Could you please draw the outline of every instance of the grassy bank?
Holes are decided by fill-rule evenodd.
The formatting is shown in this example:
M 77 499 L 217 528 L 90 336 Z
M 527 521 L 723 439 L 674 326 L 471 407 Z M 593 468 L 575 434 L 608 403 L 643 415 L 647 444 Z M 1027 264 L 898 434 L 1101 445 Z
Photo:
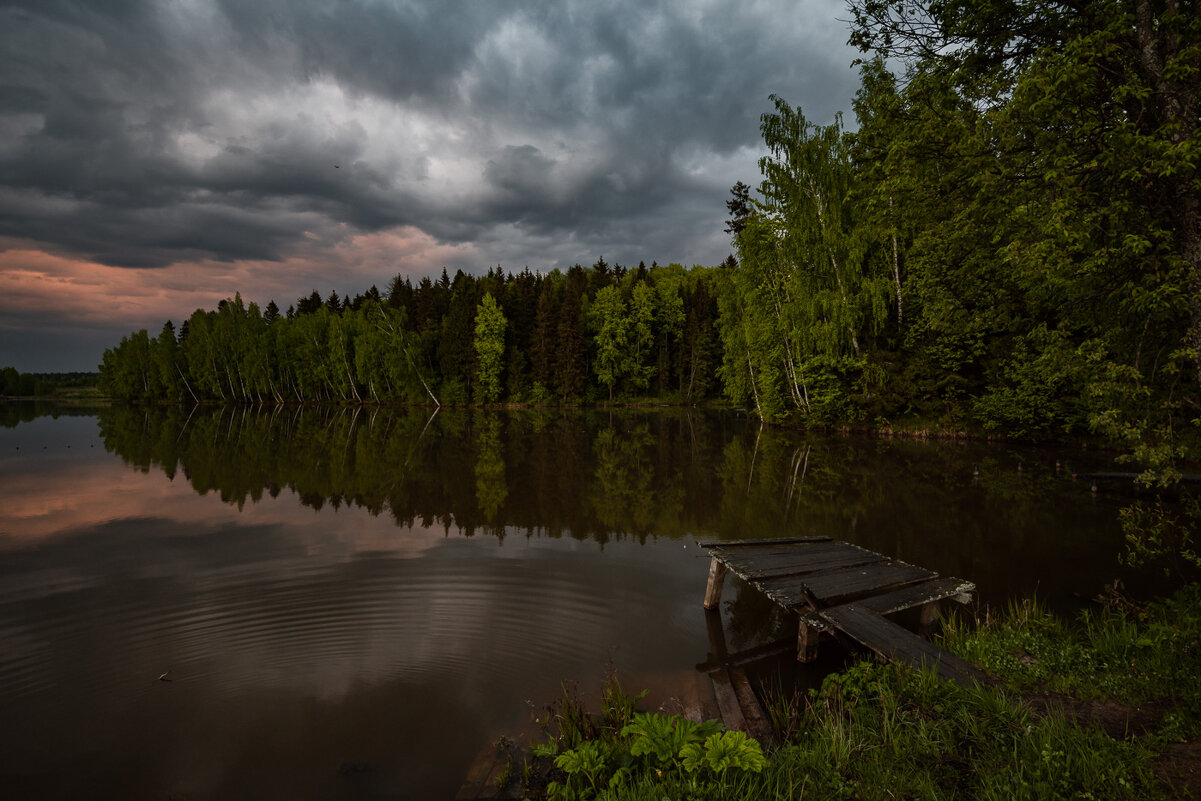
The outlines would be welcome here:
M 944 646 L 998 676 L 998 686 L 965 689 L 900 667 L 863 662 L 826 680 L 821 689 L 804 696 L 776 693 L 767 699 L 780 747 L 767 753 L 739 735 L 703 729 L 680 718 L 635 713 L 633 701 L 612 684 L 605 690 L 600 718 L 589 718 L 572 698 L 563 699 L 545 721 L 546 740 L 534 748 L 535 761 L 514 766 L 511 782 L 526 782 L 525 796 L 558 799 L 828 799 L 1172 799 L 1201 797 L 1201 585 L 1190 585 L 1169 599 L 1138 607 L 1114 592 L 1106 603 L 1068 624 L 1032 603 L 1018 604 L 1000 616 L 969 625 L 953 621 L 946 627 Z

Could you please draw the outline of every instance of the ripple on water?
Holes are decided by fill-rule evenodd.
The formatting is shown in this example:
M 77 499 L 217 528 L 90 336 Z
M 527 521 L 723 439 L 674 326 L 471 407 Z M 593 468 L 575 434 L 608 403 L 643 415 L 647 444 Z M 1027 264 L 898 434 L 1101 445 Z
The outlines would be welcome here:
M 247 690 L 292 685 L 313 688 L 414 677 L 431 672 L 447 675 L 466 675 L 483 660 L 496 667 L 494 682 L 533 665 L 573 661 L 597 648 L 598 633 L 618 627 L 597 582 L 554 570 L 543 552 L 532 558 L 495 558 L 495 553 L 480 547 L 446 558 L 404 559 L 381 555 L 332 563 L 310 560 L 267 561 L 215 569 L 201 575 L 175 575 L 140 581 L 100 606 L 85 598 L 68 600 L 54 595 L 22 600 L 21 615 L 6 626 L 4 655 L 0 656 L 0 696 L 28 695 L 51 690 L 68 664 L 94 664 L 84 675 L 73 678 L 80 692 L 105 693 L 118 702 L 151 692 L 144 681 L 168 670 L 173 682 L 205 682 L 210 692 L 233 697 Z M 9 615 L 0 607 L 0 623 Z

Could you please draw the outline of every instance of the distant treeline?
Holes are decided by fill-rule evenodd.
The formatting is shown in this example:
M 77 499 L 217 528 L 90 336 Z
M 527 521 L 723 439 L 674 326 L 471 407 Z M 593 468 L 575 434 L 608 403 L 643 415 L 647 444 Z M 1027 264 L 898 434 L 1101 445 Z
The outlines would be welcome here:
M 15 368 L 10 366 L 0 369 L 0 397 L 42 397 L 50 395 L 63 388 L 94 386 L 100 378 L 96 372 L 38 373 L 21 373 Z
M 497 268 L 478 278 L 462 271 L 433 280 L 396 276 L 384 294 L 374 287 L 352 299 L 312 292 L 281 313 L 273 300 L 263 309 L 236 296 L 213 311 L 198 310 L 177 329 L 169 321 L 155 338 L 139 330 L 105 353 L 101 369 L 102 388 L 113 397 L 134 401 L 321 402 L 392 403 L 589 402 L 621 396 L 688 402 L 714 396 L 720 389 L 716 374 L 720 359 L 712 269 L 641 265 L 631 270 L 601 260 L 592 266 L 540 274 L 525 270 L 515 275 Z

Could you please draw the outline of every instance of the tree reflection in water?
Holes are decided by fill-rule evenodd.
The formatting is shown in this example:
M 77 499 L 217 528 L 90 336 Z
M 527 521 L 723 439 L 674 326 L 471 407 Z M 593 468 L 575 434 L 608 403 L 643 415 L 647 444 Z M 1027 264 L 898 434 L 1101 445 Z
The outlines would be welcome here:
M 324 407 L 212 407 L 112 407 L 98 413 L 105 446 L 132 466 L 183 474 L 198 493 L 214 492 L 239 507 L 287 488 L 311 508 L 349 504 L 392 517 L 400 526 L 437 524 L 469 535 L 570 537 L 605 542 L 613 538 L 727 538 L 826 535 L 977 582 L 986 601 L 1036 592 L 1053 604 L 1070 605 L 1074 596 L 1091 596 L 1116 574 L 1120 537 L 1115 502 L 1096 499 L 1069 478 L 1073 470 L 1106 465 L 1104 456 L 1086 464 L 1087 452 L 1024 448 L 986 443 L 938 443 L 829 436 L 762 426 L 738 414 L 684 409 L 532 410 Z

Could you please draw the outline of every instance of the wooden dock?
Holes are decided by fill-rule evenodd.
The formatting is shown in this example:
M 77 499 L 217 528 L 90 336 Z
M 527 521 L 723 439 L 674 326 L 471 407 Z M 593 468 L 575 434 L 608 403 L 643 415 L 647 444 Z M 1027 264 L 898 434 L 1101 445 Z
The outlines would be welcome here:
M 821 636 L 828 635 L 860 644 L 884 659 L 935 670 L 941 677 L 964 685 L 989 682 L 989 676 L 886 617 L 912 608 L 920 608 L 920 629 L 927 630 L 938 620 L 941 603 L 947 599 L 968 604 L 976 585 L 958 578 L 940 577 L 936 572 L 892 559 L 859 546 L 822 537 L 805 538 L 698 542 L 712 556 L 704 603 L 707 610 L 718 608 L 726 574 L 731 571 L 772 599 L 778 605 L 799 615 L 797 657 L 802 663 L 815 660 Z

